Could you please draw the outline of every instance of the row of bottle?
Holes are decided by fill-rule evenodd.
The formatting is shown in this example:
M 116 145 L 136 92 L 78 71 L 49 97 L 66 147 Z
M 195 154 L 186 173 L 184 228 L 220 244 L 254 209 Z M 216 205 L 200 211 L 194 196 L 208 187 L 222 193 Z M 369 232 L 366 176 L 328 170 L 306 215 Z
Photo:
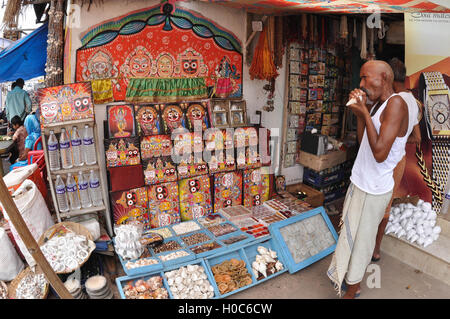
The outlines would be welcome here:
M 59 142 L 53 130 L 50 131 L 48 142 L 48 149 L 49 167 L 51 171 L 71 168 L 75 166 L 81 166 L 85 164 L 89 165 L 93 165 L 97 163 L 93 129 L 89 125 L 85 125 L 82 139 L 81 139 L 76 126 L 73 127 L 70 138 L 65 128 L 62 127 Z
M 74 176 L 71 173 L 67 174 L 67 179 L 65 184 L 61 176 L 62 175 L 57 175 L 55 183 L 56 196 L 59 209 L 60 212 L 66 212 L 70 210 L 78 210 L 82 208 L 88 208 L 93 206 L 95 207 L 103 205 L 103 197 L 99 178 L 94 170 L 90 170 L 89 180 L 84 177 L 81 171 L 78 174 L 78 184 L 75 180 Z

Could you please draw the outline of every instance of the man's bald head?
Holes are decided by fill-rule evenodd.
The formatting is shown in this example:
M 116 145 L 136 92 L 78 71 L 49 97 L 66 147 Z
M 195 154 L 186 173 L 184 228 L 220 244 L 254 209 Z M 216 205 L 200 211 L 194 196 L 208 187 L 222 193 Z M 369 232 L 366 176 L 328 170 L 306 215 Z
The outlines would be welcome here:
M 360 88 L 364 90 L 368 93 L 369 99 L 373 101 L 377 101 L 381 98 L 385 97 L 385 95 L 390 95 L 393 91 L 394 74 L 392 69 L 389 64 L 383 61 L 377 60 L 372 60 L 363 64 L 360 71 L 361 82 L 360 83 Z

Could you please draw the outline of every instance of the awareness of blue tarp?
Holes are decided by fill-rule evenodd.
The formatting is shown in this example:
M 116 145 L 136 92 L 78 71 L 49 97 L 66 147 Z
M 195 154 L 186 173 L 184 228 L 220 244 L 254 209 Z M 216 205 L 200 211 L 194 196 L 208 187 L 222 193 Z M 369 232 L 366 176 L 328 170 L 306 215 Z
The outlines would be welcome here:
M 22 78 L 26 80 L 45 75 L 45 67 L 47 56 L 47 46 L 48 26 L 47 22 L 40 27 L 25 37 L 17 41 L 12 45 L 6 49 L 0 52 L 0 83 L 10 81 L 14 81 L 18 78 Z

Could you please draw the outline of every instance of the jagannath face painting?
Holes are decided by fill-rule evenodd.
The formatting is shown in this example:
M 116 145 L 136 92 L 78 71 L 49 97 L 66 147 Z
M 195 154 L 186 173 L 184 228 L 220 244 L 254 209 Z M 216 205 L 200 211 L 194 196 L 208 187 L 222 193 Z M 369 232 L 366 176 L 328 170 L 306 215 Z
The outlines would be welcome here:
M 183 126 L 182 122 L 183 116 L 183 115 L 182 111 L 180 107 L 176 105 L 168 105 L 164 110 L 162 115 L 168 127 L 172 130 Z
M 51 122 L 57 117 L 58 113 L 58 103 L 55 101 L 51 101 L 53 102 L 43 103 L 41 105 L 41 115 L 44 119 L 44 122 L 49 123 Z
M 144 133 L 145 134 L 157 134 L 159 131 L 159 122 L 157 114 L 157 112 L 154 108 L 150 107 L 141 107 L 138 112 L 137 115 L 137 119 L 140 126 L 140 127 Z
M 177 68 L 179 68 L 179 72 L 182 76 L 189 77 L 194 77 L 206 75 L 208 73 L 208 69 L 204 62 L 203 57 L 201 54 L 192 48 L 187 48 L 183 53 L 178 56 L 178 64 Z

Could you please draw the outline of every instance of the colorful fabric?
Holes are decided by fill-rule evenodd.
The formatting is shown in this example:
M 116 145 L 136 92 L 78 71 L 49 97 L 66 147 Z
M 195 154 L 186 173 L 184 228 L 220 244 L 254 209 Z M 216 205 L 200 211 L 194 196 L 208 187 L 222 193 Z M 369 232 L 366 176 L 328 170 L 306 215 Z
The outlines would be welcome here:
M 32 150 L 36 141 L 40 136 L 41 138 L 41 131 L 40 124 L 35 114 L 31 114 L 26 117 L 24 122 L 24 126 L 28 134 L 26 138 L 25 139 L 25 148 Z M 36 150 L 42 150 L 42 143 L 38 144 Z
M 194 100 L 208 97 L 207 89 L 204 78 L 174 78 L 170 79 L 150 78 L 130 78 L 127 88 L 125 100 L 129 102 L 149 103 L 162 102 L 175 102 L 181 100 Z
M 112 84 L 112 80 L 110 79 L 102 79 L 100 80 L 92 80 L 91 83 L 93 93 L 94 103 L 97 104 L 103 104 L 107 103 L 112 102 L 114 101 Z
M 113 79 L 114 101 L 124 101 L 122 100 L 145 102 L 154 101 L 174 101 L 174 96 L 185 98 L 193 94 L 199 98 L 207 97 L 207 92 L 215 92 L 218 85 L 222 88 L 218 90 L 221 97 L 238 98 L 242 96 L 242 72 L 243 68 L 242 45 L 235 35 L 192 11 L 178 8 L 167 8 L 172 4 L 165 4 L 132 12 L 112 20 L 103 22 L 93 27 L 81 36 L 82 47 L 77 50 L 76 81 L 89 81 L 95 79 Z M 205 82 L 200 88 L 187 92 L 150 94 L 147 90 L 156 88 L 140 84 L 129 92 L 128 87 L 131 78 L 155 78 L 164 79 L 187 78 L 203 78 Z M 138 95 L 136 89 L 141 90 Z M 157 100 L 156 96 L 163 99 Z
M 179 209 L 178 183 L 174 182 L 175 183 L 167 183 L 151 186 L 148 189 L 148 194 L 150 219 L 152 228 L 156 228 L 178 223 L 181 221 Z

